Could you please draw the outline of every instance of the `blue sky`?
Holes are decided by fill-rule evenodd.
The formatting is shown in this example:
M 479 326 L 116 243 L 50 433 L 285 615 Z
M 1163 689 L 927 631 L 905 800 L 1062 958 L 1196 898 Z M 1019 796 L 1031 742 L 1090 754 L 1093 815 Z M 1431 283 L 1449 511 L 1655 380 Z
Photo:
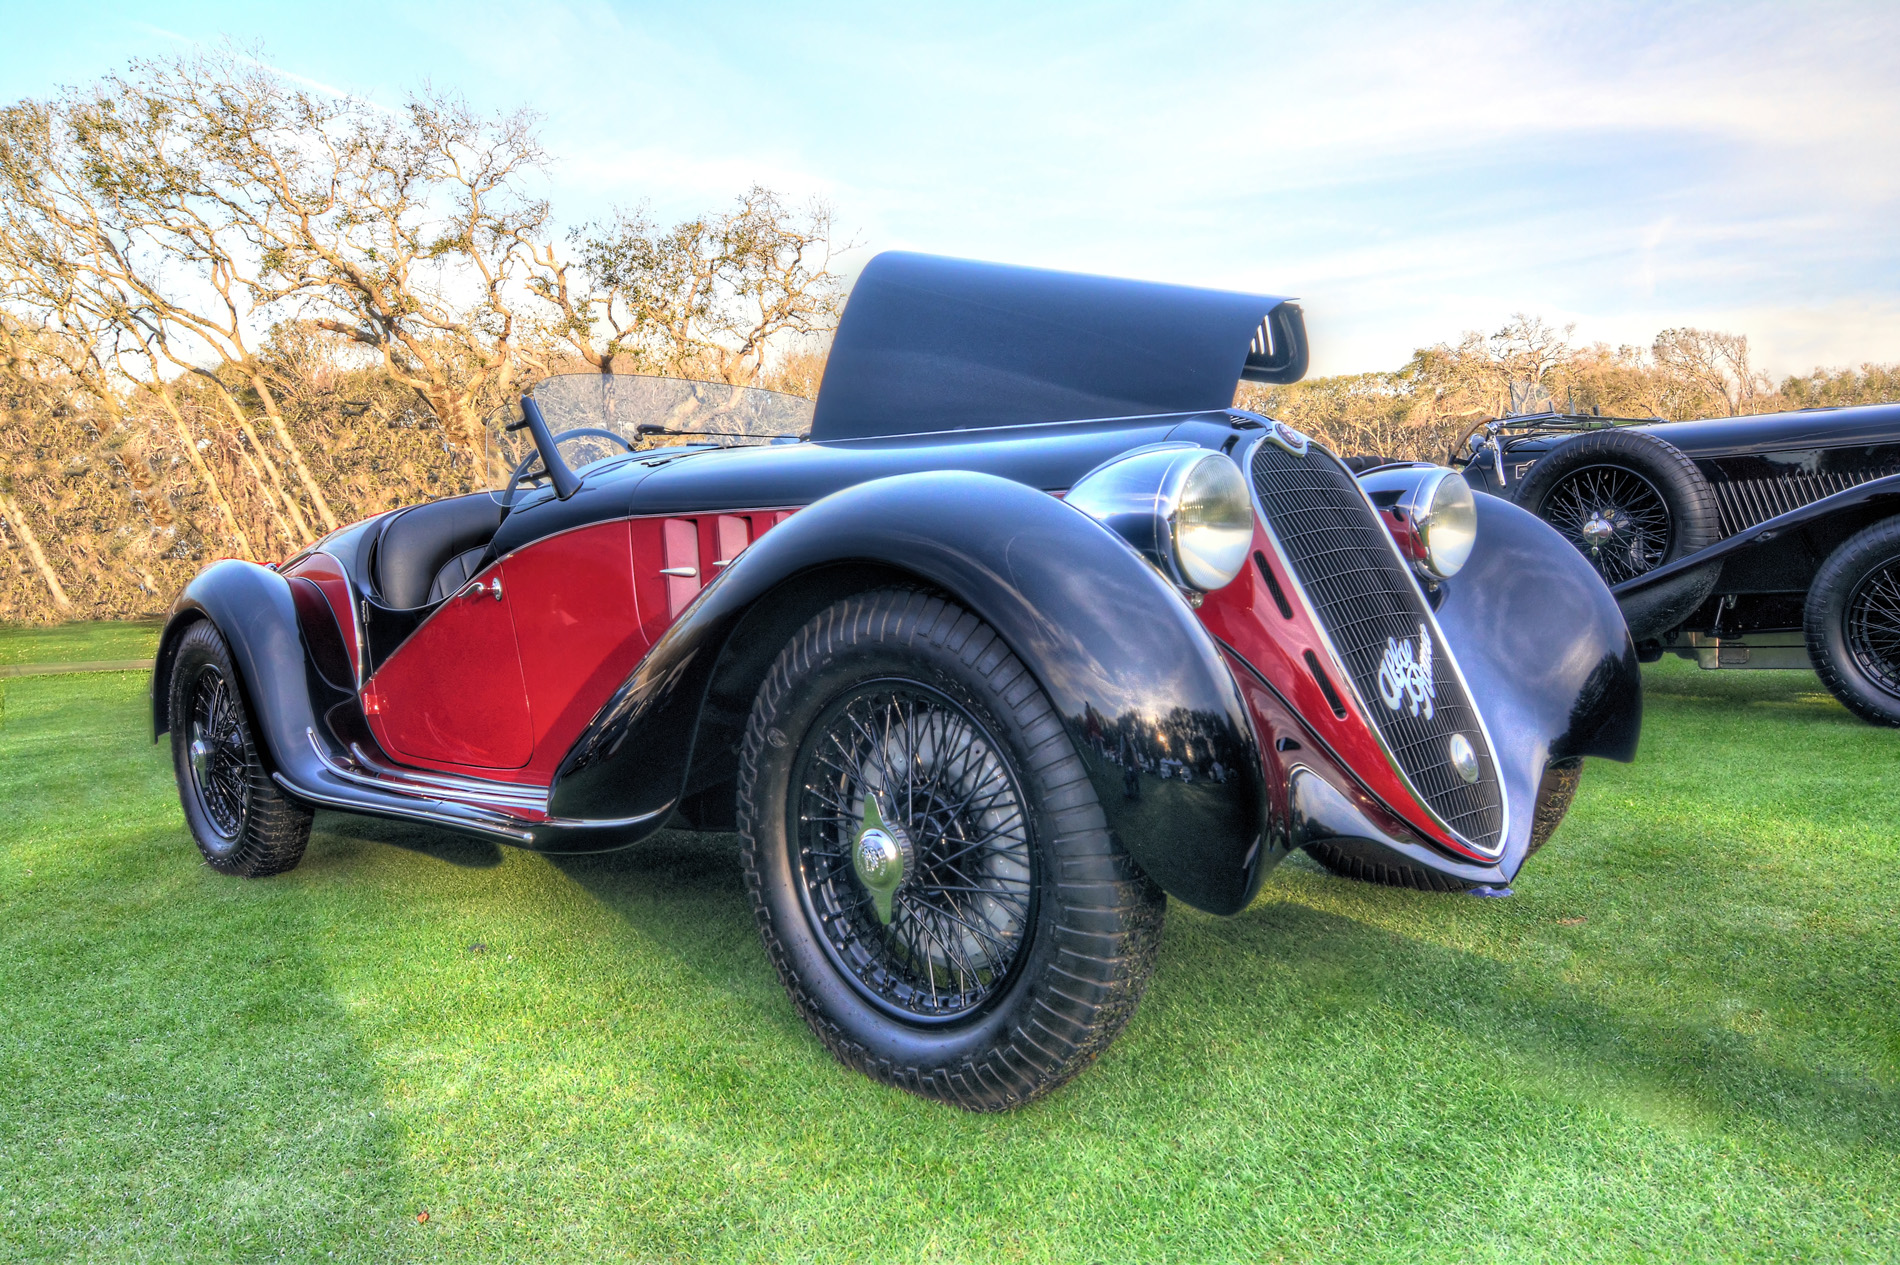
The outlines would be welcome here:
M 425 78 L 493 108 L 527 105 L 544 114 L 555 208 L 575 221 L 644 200 L 663 218 L 723 203 L 753 180 L 830 199 L 866 249 L 901 248 L 1301 296 L 1321 373 L 1397 366 L 1413 347 L 1492 327 L 1517 310 L 1576 325 L 1578 339 L 1644 343 L 1664 325 L 1693 324 L 1746 333 L 1771 372 L 1900 356 L 1900 4 L 1220 4 L 862 5 L 413 2 L 64 4 L 3 0 L 0 91 L 8 100 L 87 80 L 126 61 L 225 36 L 261 43 L 271 64 L 313 82 L 392 104 Z

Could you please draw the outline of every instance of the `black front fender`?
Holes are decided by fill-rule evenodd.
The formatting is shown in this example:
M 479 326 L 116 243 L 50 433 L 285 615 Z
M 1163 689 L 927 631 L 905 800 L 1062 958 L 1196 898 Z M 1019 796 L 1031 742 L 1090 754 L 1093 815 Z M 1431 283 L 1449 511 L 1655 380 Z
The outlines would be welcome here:
M 555 773 L 549 812 L 566 820 L 657 821 L 682 798 L 695 762 L 729 759 L 729 752 L 694 750 L 710 688 L 722 665 L 746 655 L 768 664 L 784 641 L 761 647 L 734 643 L 749 614 L 791 586 L 825 586 L 821 577 L 851 572 L 913 578 L 946 593 L 989 623 L 1026 665 L 1066 720 L 1113 832 L 1142 868 L 1170 894 L 1214 913 L 1243 909 L 1279 852 L 1262 839 L 1266 799 L 1256 739 L 1236 685 L 1214 641 L 1176 591 L 1118 537 L 1053 496 L 1008 480 L 964 471 L 902 475 L 857 485 L 818 501 L 763 537 L 699 595 L 592 722 Z M 1171 782 L 1142 800 L 1125 798 L 1123 771 L 1106 748 L 1130 726 L 1165 751 L 1165 735 L 1190 731 L 1229 773 L 1223 781 Z M 572 846 L 595 846 L 580 829 Z
M 1641 677 L 1635 649 L 1615 598 L 1580 553 L 1542 520 L 1495 496 L 1474 497 L 1478 514 L 1477 545 L 1463 570 L 1445 585 L 1436 615 L 1486 723 L 1511 804 L 1510 842 L 1499 866 L 1507 879 L 1522 862 L 1546 765 L 1592 756 L 1627 762 L 1635 758 L 1641 723 Z

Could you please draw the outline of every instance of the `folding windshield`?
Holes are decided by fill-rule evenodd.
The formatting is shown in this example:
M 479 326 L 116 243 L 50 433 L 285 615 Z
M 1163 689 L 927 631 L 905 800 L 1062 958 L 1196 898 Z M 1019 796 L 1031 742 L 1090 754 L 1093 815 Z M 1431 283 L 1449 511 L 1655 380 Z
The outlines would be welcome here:
M 578 472 L 594 462 L 633 450 L 683 445 L 733 446 L 795 441 L 810 434 L 814 404 L 801 397 L 762 389 L 655 376 L 586 373 L 554 376 L 541 382 L 531 391 L 568 465 Z M 486 428 L 483 458 L 487 486 L 503 489 L 519 469 L 531 478 L 540 466 L 533 461 L 534 445 L 526 429 L 510 431 L 506 426 L 521 419 L 518 405 L 497 415 Z

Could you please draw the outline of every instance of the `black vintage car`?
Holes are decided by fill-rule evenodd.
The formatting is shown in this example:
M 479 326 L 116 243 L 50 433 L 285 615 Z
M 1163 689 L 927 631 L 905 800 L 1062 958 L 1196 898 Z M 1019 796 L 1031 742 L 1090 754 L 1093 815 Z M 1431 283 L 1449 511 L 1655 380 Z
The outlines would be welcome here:
M 208 865 L 257 878 L 297 865 L 317 807 L 416 820 L 554 854 L 628 848 L 668 826 L 735 832 L 764 947 L 798 1009 L 840 1059 L 883 1081 L 975 1109 L 1009 1108 L 1049 1090 L 1088 1064 L 1132 1014 L 1155 961 L 1166 897 L 1234 915 L 1292 848 L 1356 877 L 1450 892 L 1509 883 L 1564 816 L 1586 756 L 1632 759 L 1640 721 L 1640 672 L 1618 608 L 1586 564 L 1544 524 L 1433 466 L 1356 480 L 1334 455 L 1284 425 L 1230 407 L 1238 380 L 1293 381 L 1307 363 L 1300 309 L 1282 300 L 887 253 L 869 262 L 851 294 L 816 403 L 745 388 L 616 374 L 541 382 L 496 441 L 492 489 L 398 509 L 343 528 L 274 567 L 224 560 L 192 580 L 163 634 L 153 686 L 155 730 L 170 734 L 184 817 Z
M 1900 403 L 1679 422 L 1549 414 L 1501 419 L 1471 438 L 1471 450 L 1459 462 L 1474 489 L 1509 499 L 1546 520 L 1577 547 L 1610 585 L 1646 661 L 1670 652 L 1695 659 L 1705 668 L 1809 668 L 1849 709 L 1872 723 L 1900 726 Z

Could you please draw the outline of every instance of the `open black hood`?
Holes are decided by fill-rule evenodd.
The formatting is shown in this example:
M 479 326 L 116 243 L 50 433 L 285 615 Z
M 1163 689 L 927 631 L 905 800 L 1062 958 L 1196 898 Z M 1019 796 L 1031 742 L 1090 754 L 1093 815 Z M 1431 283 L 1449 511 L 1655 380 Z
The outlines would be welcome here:
M 1228 408 L 1239 380 L 1294 382 L 1305 373 L 1307 341 L 1299 307 L 1285 299 L 892 252 L 871 259 L 853 289 L 835 337 L 816 406 L 812 438 L 825 440 Z

